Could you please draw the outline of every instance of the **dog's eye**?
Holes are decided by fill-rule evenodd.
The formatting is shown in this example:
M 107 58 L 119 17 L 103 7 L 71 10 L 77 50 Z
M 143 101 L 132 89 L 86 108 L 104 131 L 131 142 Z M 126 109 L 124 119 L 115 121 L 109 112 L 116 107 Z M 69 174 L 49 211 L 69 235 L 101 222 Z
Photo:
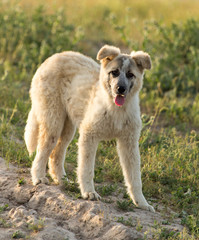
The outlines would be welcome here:
M 120 73 L 119 69 L 118 69 L 111 71 L 111 73 L 113 77 L 117 77 L 121 74 Z
M 134 78 L 136 76 L 133 74 L 134 73 L 128 72 L 126 73 L 126 77 L 130 79 L 130 78 Z

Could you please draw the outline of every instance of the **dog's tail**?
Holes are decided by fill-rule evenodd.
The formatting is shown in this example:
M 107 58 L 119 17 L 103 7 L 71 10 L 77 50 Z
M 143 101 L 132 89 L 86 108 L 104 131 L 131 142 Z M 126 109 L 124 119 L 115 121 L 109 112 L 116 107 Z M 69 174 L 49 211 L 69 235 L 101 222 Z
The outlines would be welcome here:
M 27 123 L 25 128 L 25 132 L 24 137 L 27 148 L 30 156 L 31 156 L 34 151 L 36 150 L 38 138 L 38 132 L 39 128 L 37 120 L 34 111 L 33 113 L 33 109 L 31 109 L 31 111 L 29 113 Z

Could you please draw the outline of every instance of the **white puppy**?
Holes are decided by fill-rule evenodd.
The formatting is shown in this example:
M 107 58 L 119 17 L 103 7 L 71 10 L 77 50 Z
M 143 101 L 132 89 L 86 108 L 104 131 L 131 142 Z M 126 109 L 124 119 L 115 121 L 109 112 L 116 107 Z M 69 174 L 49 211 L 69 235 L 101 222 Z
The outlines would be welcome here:
M 154 208 L 148 204 L 143 195 L 141 178 L 140 165 L 139 140 L 142 123 L 141 124 L 139 101 L 139 92 L 142 86 L 143 81 L 144 69 L 151 69 L 151 64 L 150 55 L 141 51 L 133 52 L 129 55 L 125 54 L 121 54 L 120 49 L 115 47 L 106 45 L 98 51 L 97 59 L 101 61 L 101 67 L 93 60 L 79 53 L 73 52 L 65 52 L 53 55 L 44 62 L 37 71 L 33 79 L 30 92 L 32 103 L 32 107 L 28 117 L 25 133 L 25 140 L 29 153 L 32 154 L 37 147 L 37 152 L 31 170 L 33 184 L 43 183 L 47 183 L 46 172 L 46 166 L 49 158 L 49 173 L 55 182 L 60 183 L 65 173 L 64 167 L 65 153 L 67 148 L 75 133 L 76 127 L 78 127 L 80 135 L 79 139 L 78 164 L 77 175 L 82 196 L 86 199 L 98 199 L 101 197 L 95 192 L 93 179 L 94 175 L 95 156 L 98 144 L 100 140 L 111 139 L 115 138 L 126 185 L 130 196 L 137 207 L 154 212 Z

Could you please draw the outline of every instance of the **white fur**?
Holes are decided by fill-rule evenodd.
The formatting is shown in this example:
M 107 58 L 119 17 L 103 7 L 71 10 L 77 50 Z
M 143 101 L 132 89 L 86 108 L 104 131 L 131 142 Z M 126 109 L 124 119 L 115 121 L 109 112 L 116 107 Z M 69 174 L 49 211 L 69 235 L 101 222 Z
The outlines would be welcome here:
M 47 183 L 46 172 L 46 166 L 49 158 L 49 172 L 55 182 L 60 183 L 62 178 L 65 174 L 64 163 L 66 149 L 74 135 L 76 128 L 79 128 L 78 161 L 77 176 L 83 198 L 98 199 L 101 197 L 95 192 L 93 179 L 94 175 L 95 154 L 100 140 L 117 138 L 117 147 L 124 176 L 129 195 L 137 206 L 143 209 L 154 211 L 153 207 L 148 204 L 142 193 L 142 188 L 140 168 L 139 140 L 141 128 L 141 124 L 139 102 L 139 91 L 142 85 L 143 72 L 135 65 L 135 72 L 137 76 L 134 85 L 135 86 L 127 98 L 125 104 L 121 107 L 116 106 L 114 102 L 103 83 L 106 77 L 105 64 L 101 66 L 101 74 L 99 65 L 90 58 L 75 52 L 63 52 L 65 53 L 55 54 L 44 62 L 37 71 L 33 79 L 30 92 L 32 101 L 32 108 L 29 114 L 26 128 L 25 129 L 25 139 L 28 150 L 31 154 L 37 148 L 37 152 L 31 170 L 33 184 L 43 183 Z M 108 54 L 114 58 L 121 53 L 117 48 L 107 46 L 98 54 L 100 60 Z M 125 65 L 131 62 L 126 60 Z M 111 57 L 108 61 L 112 61 Z

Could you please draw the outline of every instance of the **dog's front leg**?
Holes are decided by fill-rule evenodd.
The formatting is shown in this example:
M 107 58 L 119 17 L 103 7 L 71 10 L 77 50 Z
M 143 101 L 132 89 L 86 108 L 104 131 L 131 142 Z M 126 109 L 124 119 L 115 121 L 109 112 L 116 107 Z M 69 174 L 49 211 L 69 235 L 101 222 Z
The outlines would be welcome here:
M 125 181 L 128 191 L 129 194 L 133 201 L 135 205 L 142 209 L 147 210 L 154 212 L 155 212 L 154 208 L 150 205 L 147 202 L 142 192 L 141 172 L 140 169 L 140 160 L 139 145 L 137 140 L 133 139 L 133 137 L 128 139 L 122 138 L 118 139 L 117 144 L 120 161 L 124 176 Z
M 96 200 L 100 199 L 100 197 L 95 191 L 93 177 L 94 179 L 94 174 L 95 158 L 98 142 L 89 134 L 81 133 L 80 131 L 80 135 L 78 145 L 78 164 L 77 173 L 78 181 L 80 188 L 82 196 L 85 199 Z

